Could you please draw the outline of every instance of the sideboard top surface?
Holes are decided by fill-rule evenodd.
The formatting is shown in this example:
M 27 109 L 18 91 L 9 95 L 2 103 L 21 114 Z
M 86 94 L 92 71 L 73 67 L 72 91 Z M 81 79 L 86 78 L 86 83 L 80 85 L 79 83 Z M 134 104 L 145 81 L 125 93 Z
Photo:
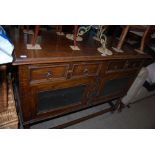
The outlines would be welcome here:
M 109 49 L 113 51 L 113 55 L 104 57 L 97 51 L 97 48 L 101 46 L 99 42 L 94 40 L 91 33 L 87 35 L 84 35 L 83 40 L 82 42 L 77 42 L 77 44 L 80 49 L 78 52 L 78 50 L 74 51 L 70 48 L 70 45 L 73 45 L 73 41 L 69 40 L 64 36 L 60 36 L 56 35 L 56 32 L 45 32 L 43 31 L 41 35 L 41 42 L 40 44 L 42 48 L 41 50 L 27 50 L 26 47 L 27 42 L 28 44 L 28 39 L 24 33 L 16 30 L 12 30 L 10 34 L 11 35 L 11 39 L 15 47 L 13 55 L 14 55 L 14 58 L 13 65 L 22 65 L 27 64 L 46 63 L 59 62 L 78 61 L 83 61 L 88 60 L 86 61 L 99 60 L 120 59 L 130 59 L 143 58 L 147 58 L 151 57 L 146 54 L 139 54 L 132 49 L 130 48 L 126 48 L 124 53 L 119 53 L 115 52 L 112 48 Z M 27 56 L 24 58 L 20 57 L 22 56 Z

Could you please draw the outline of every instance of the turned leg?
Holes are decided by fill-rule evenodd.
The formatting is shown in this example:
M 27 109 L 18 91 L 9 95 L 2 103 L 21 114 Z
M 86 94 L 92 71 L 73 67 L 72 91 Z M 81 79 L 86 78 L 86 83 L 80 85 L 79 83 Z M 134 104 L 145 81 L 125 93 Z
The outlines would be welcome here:
M 119 112 L 123 111 L 122 110 L 125 106 L 121 100 L 121 98 L 119 98 L 116 103 L 115 106 L 115 107 L 118 111 Z
M 121 112 L 123 108 L 127 107 L 130 108 L 130 104 L 126 105 L 121 101 L 121 98 L 117 100 L 115 107 L 118 111 L 119 112 Z
M 115 110 L 116 109 L 115 106 L 112 101 L 110 101 L 108 102 L 110 106 L 112 108 L 112 112 L 111 110 L 112 114 Z

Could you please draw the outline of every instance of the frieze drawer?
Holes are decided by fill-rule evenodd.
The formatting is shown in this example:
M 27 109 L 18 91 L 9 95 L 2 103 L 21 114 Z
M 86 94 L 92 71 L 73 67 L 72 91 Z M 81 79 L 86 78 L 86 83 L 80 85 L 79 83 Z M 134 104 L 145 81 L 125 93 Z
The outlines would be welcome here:
M 72 76 L 73 78 L 77 77 L 81 77 L 82 75 L 82 77 L 91 76 L 96 76 L 98 75 L 101 68 L 101 63 L 97 62 L 93 62 L 95 63 L 81 63 L 73 64 Z
M 60 80 L 65 79 L 67 78 L 67 74 L 69 66 L 69 64 L 65 64 L 51 65 L 45 65 L 41 64 L 43 65 L 33 65 L 29 66 L 29 73 L 30 71 L 29 78 L 31 83 L 35 83 L 46 82 L 56 80 Z
M 124 68 L 126 61 L 125 60 L 123 61 L 124 60 L 120 61 L 119 60 L 117 61 L 112 61 L 108 63 L 110 64 L 108 64 L 106 72 L 109 73 L 113 72 L 122 71 Z

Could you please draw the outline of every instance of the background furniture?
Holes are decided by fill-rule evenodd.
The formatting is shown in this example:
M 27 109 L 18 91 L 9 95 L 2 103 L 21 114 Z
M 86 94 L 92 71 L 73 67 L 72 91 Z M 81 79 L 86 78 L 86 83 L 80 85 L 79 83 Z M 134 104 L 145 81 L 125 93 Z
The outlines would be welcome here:
M 91 34 L 84 35 L 83 42 L 77 43 L 81 50 L 79 51 L 72 51 L 69 46 L 73 42 L 65 38 L 65 36 L 58 36 L 52 32 L 42 32 L 42 50 L 27 50 L 22 33 L 18 40 L 13 38 L 15 35 L 13 31 L 11 37 L 16 48 L 14 52 L 14 60 L 13 65 L 18 66 L 18 79 L 16 79 L 16 83 L 17 89 L 16 93 L 19 98 L 19 109 L 22 123 L 26 129 L 32 124 L 40 121 L 57 117 L 90 107 L 120 98 L 125 95 L 128 89 L 132 83 L 141 67 L 151 60 L 151 56 L 138 54 L 128 48 L 127 53 L 119 54 L 110 49 L 114 53 L 112 56 L 102 57 L 100 53 L 96 50 L 100 45 L 98 41 L 93 40 Z M 115 110 L 117 103 L 114 107 L 112 102 L 110 102 L 112 106 L 111 110 Z
M 136 49 L 137 52 L 144 53 L 144 48 L 148 43 L 150 39 L 152 33 L 153 34 L 155 31 L 155 27 L 153 26 L 148 26 L 136 25 L 138 26 L 134 25 L 126 25 L 128 26 L 123 26 L 122 28 L 122 32 L 120 36 L 119 41 L 116 47 L 117 50 L 120 51 L 121 51 L 123 45 L 125 41 L 127 35 L 129 31 L 142 32 L 143 32 L 143 33 L 140 44 L 139 49 Z
M 147 67 L 146 69 L 145 67 L 141 69 L 138 75 L 130 88 L 127 93 L 126 96 L 125 95 L 122 99 L 122 102 L 127 105 L 128 104 L 135 102 L 144 98 L 152 95 L 155 94 L 155 90 L 153 91 L 148 91 L 143 85 L 146 80 L 148 76 L 148 72 Z
M 17 115 L 15 102 L 14 97 L 13 89 L 12 85 L 12 81 L 9 75 L 9 78 L 7 80 L 8 91 L 7 96 L 8 100 L 7 101 L 7 108 L 1 112 L 0 113 L 0 129 L 4 129 L 8 128 L 13 129 L 11 128 L 16 129 L 18 128 L 18 117 Z
M 39 31 L 40 29 L 40 25 L 36 25 L 34 31 L 34 36 L 32 42 L 33 47 L 36 43 L 38 36 Z M 76 41 L 77 42 L 76 40 L 78 28 L 78 25 L 75 25 L 74 28 L 74 46 L 78 46 L 77 45 Z M 60 32 L 61 34 L 62 30 L 62 25 L 57 25 L 56 28 L 56 32 Z
M 7 66 L 5 65 L 1 65 L 0 68 L 0 112 L 2 112 L 6 110 L 8 105 L 7 102 L 7 96 L 8 92 L 7 83 Z

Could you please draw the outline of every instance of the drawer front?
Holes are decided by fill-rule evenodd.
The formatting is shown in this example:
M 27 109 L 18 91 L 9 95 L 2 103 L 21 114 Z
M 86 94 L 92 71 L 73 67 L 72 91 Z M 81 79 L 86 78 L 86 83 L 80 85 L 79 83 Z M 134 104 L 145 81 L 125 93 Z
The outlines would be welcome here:
M 92 76 L 97 76 L 99 73 L 101 67 L 101 63 L 96 62 L 94 63 L 87 63 L 73 64 L 72 78 L 73 77 L 79 77 L 83 76 L 81 77 Z
M 124 69 L 136 69 L 140 67 L 141 67 L 142 63 L 142 60 L 127 60 L 125 64 Z
M 126 62 L 125 60 L 121 61 L 117 60 L 119 61 L 113 61 L 109 62 L 107 69 L 107 71 L 105 72 L 109 73 L 113 72 L 122 71 Z
M 57 80 L 66 79 L 67 75 L 68 67 L 69 69 L 69 64 L 62 64 L 60 65 L 43 65 L 29 66 L 30 74 L 30 82 L 38 83 L 39 82 L 46 82 L 54 80 Z
M 142 63 L 142 60 L 125 60 L 121 61 L 115 61 L 109 62 L 109 64 L 107 68 L 106 73 L 119 72 L 119 71 L 121 72 L 124 71 L 122 72 L 134 69 L 139 69 L 137 68 L 141 67 Z

